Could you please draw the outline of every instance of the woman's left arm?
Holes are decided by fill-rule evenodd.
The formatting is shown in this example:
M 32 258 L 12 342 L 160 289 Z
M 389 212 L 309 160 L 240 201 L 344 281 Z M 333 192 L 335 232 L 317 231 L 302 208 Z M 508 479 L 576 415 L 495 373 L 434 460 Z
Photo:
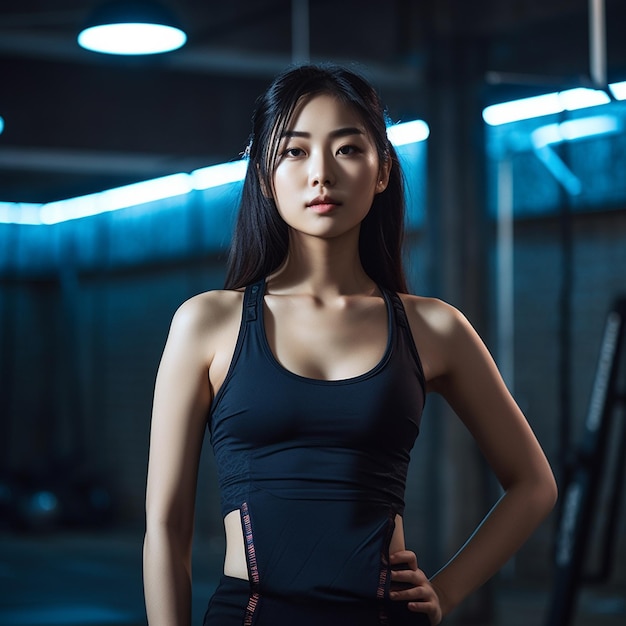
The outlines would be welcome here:
M 465 317 L 454 308 L 440 301 L 431 301 L 427 322 L 429 339 L 419 352 L 424 351 L 429 372 L 428 389 L 443 396 L 471 433 L 503 489 L 504 494 L 460 550 L 430 581 L 438 595 L 443 615 L 447 614 L 464 599 L 496 573 L 522 545 L 552 510 L 557 496 L 556 482 L 548 461 L 526 419 L 509 392 L 487 348 Z

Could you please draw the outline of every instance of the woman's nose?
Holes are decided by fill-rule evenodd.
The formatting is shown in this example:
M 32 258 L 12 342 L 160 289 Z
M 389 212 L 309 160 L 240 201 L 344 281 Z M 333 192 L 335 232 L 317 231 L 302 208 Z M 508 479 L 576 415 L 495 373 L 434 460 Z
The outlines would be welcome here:
M 332 169 L 331 156 L 320 151 L 319 153 L 311 155 L 310 168 L 310 182 L 313 187 L 318 186 L 332 186 L 336 180 Z

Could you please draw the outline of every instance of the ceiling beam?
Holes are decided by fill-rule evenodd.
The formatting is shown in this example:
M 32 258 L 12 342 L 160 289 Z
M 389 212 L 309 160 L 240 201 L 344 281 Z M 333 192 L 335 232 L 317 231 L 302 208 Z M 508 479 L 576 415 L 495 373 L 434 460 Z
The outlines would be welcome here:
M 289 55 L 272 54 L 195 46 L 181 49 L 168 55 L 159 58 L 160 67 L 169 70 L 202 73 L 223 74 L 233 76 L 271 79 L 293 63 Z M 83 50 L 69 36 L 44 34 L 30 31 L 0 30 L 0 54 L 87 64 L 94 64 L 102 62 L 94 53 Z M 358 61 L 363 71 L 377 86 L 413 90 L 422 82 L 422 75 L 418 69 L 407 64 L 384 64 L 366 61 Z M 340 59 L 335 58 L 331 60 L 339 64 L 354 65 L 355 60 L 350 58 Z M 312 62 L 325 62 L 331 59 L 311 58 Z
M 35 148 L 1 147 L 0 152 L 0 170 L 66 173 L 71 174 L 87 174 L 133 176 L 144 176 L 148 177 L 167 173 L 186 172 L 215 163 L 205 159 L 184 157 L 185 158 L 162 154 L 134 154 L 126 152 L 107 152 L 82 150 Z

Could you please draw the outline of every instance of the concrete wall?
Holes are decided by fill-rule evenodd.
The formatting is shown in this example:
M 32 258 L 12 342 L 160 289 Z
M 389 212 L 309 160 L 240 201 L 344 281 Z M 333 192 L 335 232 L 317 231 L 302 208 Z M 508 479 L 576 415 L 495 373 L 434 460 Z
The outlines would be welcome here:
M 562 292 L 564 250 L 561 241 L 561 226 L 557 218 L 524 220 L 516 223 L 515 252 L 515 390 L 517 398 L 550 457 L 556 471 L 560 473 L 562 458 L 559 448 L 562 412 L 567 410 L 570 457 L 582 442 L 584 420 L 587 414 L 607 313 L 615 298 L 626 295 L 626 209 L 575 215 L 572 226 L 572 255 L 570 304 L 571 316 L 565 387 L 570 392 L 564 403 L 561 394 L 561 362 L 563 346 L 559 337 L 563 323 Z M 623 507 L 618 523 L 618 541 L 613 547 L 616 567 L 613 582 L 623 587 L 626 580 L 626 515 Z M 530 551 L 524 551 L 519 561 L 523 572 L 529 574 L 536 569 L 535 555 Z M 622 502 L 626 501 L 626 484 L 621 480 Z M 547 548 L 549 544 L 547 533 L 543 538 Z M 622 393 L 626 379 L 621 376 Z M 597 513 L 601 516 L 606 513 L 599 509 Z

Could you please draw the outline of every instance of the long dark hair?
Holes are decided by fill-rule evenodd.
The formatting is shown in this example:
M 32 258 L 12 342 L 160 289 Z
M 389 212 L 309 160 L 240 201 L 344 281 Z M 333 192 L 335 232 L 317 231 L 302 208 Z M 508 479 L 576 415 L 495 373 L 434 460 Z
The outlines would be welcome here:
M 403 176 L 395 150 L 388 140 L 386 130 L 387 115 L 376 90 L 362 77 L 350 70 L 335 65 L 305 65 L 289 69 L 278 76 L 258 99 L 252 120 L 253 128 L 247 155 L 249 160 L 228 261 L 225 289 L 241 288 L 274 272 L 284 261 L 287 255 L 289 238 L 287 225 L 280 216 L 273 198 L 263 191 L 273 189 L 272 179 L 281 135 L 290 122 L 296 106 L 303 99 L 322 94 L 332 95 L 353 107 L 362 119 L 375 145 L 381 163 L 391 160 L 390 178 L 386 189 L 375 196 L 371 209 L 360 227 L 359 250 L 361 262 L 367 275 L 380 286 L 396 292 L 407 293 L 406 279 L 402 261 L 405 204 Z

